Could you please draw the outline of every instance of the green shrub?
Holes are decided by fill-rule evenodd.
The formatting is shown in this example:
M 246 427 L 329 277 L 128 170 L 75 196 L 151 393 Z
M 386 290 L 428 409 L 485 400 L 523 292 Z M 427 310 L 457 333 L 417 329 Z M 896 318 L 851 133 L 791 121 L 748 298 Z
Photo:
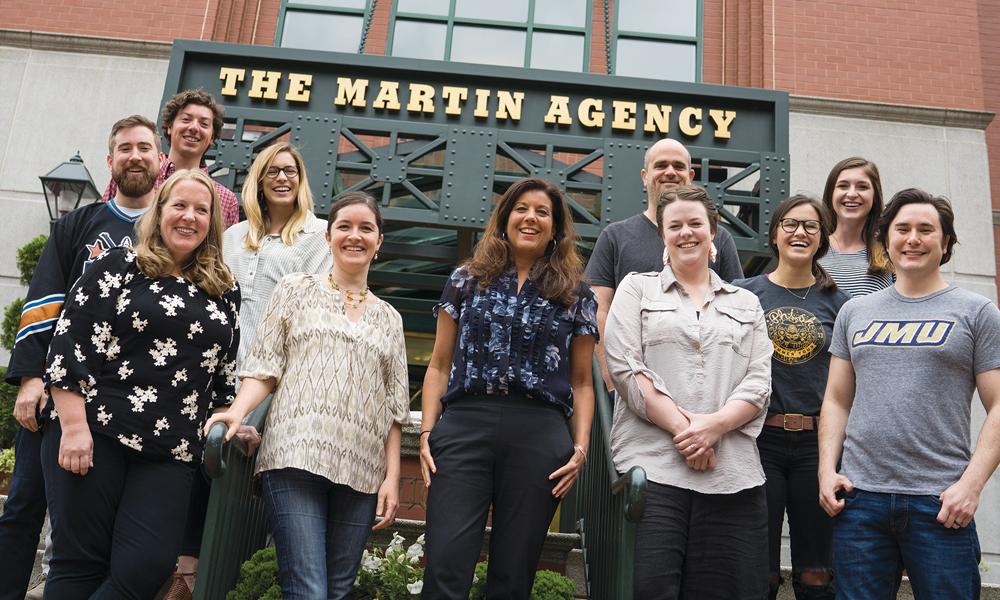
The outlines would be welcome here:
M 17 257 L 16 261 L 18 269 L 20 273 L 20 281 L 22 285 L 29 285 L 34 273 L 43 248 L 48 238 L 46 235 L 39 235 L 17 250 Z
M 7 448 L 0 451 L 0 488 L 6 487 L 13 472 L 15 459 L 15 452 L 13 448 Z
M 23 297 L 15 300 L 5 308 L 2 326 L 2 331 L 0 331 L 0 344 L 10 352 L 12 350 L 17 332 L 25 300 Z
M 573 600 L 575 592 L 575 585 L 572 580 L 556 572 L 547 570 L 541 570 L 536 573 L 535 580 L 531 592 L 531 600 Z M 470 588 L 469 600 L 485 600 L 487 578 L 488 562 L 481 562 L 476 565 L 472 588 Z
M 227 593 L 226 600 L 281 600 L 281 591 L 277 579 L 278 570 L 274 546 L 270 546 L 258 551 L 241 566 L 239 578 L 235 589 Z
M 8 448 L 14 445 L 18 424 L 12 415 L 18 389 L 17 387 L 7 384 L 4 379 L 7 371 L 5 367 L 0 367 L 0 448 Z

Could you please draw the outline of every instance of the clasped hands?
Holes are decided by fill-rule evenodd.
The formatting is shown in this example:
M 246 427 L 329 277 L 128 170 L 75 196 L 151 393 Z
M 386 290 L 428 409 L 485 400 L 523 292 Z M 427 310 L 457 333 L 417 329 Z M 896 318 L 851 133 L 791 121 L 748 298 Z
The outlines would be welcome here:
M 689 468 L 696 471 L 701 471 L 714 469 L 717 463 L 716 451 L 714 447 L 725 432 L 725 427 L 713 413 L 707 414 L 696 414 L 678 406 L 677 408 L 688 422 L 686 427 L 674 435 L 674 441 L 676 449 L 684 457 Z

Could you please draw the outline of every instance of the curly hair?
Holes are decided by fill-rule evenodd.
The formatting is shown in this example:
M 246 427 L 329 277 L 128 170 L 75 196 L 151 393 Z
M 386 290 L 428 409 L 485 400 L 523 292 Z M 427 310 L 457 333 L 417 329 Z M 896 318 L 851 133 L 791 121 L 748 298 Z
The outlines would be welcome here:
M 266 212 L 266 200 L 263 188 L 266 173 L 279 153 L 286 152 L 292 156 L 298 171 L 298 189 L 295 201 L 296 207 L 294 213 L 281 230 L 282 242 L 288 246 L 293 245 L 308 214 L 313 211 L 313 200 L 302 155 L 292 144 L 281 142 L 267 147 L 257 155 L 248 172 L 242 189 L 243 207 L 249 226 L 243 241 L 246 250 L 259 251 L 262 241 L 266 237 L 269 218 Z
M 576 236 L 572 216 L 566 201 L 558 188 L 545 180 L 534 178 L 527 178 L 516 181 L 505 191 L 491 215 L 471 258 L 463 266 L 472 275 L 478 278 L 478 285 L 483 289 L 495 282 L 513 263 L 512 249 L 505 233 L 510 215 L 517 201 L 524 193 L 535 190 L 543 191 L 552 202 L 554 237 L 545 254 L 534 263 L 531 270 L 532 281 L 546 299 L 569 305 L 577 299 L 583 277 L 583 262 L 576 245 Z
M 221 249 L 224 226 L 218 194 L 210 177 L 199 170 L 178 170 L 160 187 L 153 205 L 140 220 L 137 226 L 138 238 L 135 247 L 137 266 L 149 278 L 158 278 L 168 276 L 178 267 L 182 276 L 210 295 L 219 297 L 234 286 L 235 279 L 223 260 Z M 177 265 L 164 240 L 160 229 L 163 209 L 176 185 L 182 180 L 192 180 L 204 185 L 211 195 L 212 200 L 209 227 L 206 237 L 194 252 L 191 260 L 185 265 Z
M 817 214 L 820 225 L 819 238 L 819 245 L 811 260 L 811 271 L 815 279 L 815 284 L 821 289 L 837 290 L 837 286 L 834 280 L 820 264 L 818 260 L 826 254 L 830 246 L 829 237 L 832 231 L 832 226 L 830 214 L 821 201 L 807 194 L 795 194 L 784 200 L 776 207 L 770 223 L 768 241 L 774 256 L 780 261 L 780 257 L 777 245 L 775 242 L 781 221 L 791 210 L 801 205 L 811 206 Z
M 844 170 L 861 168 L 869 179 L 873 190 L 873 200 L 871 209 L 867 217 L 862 230 L 862 239 L 867 249 L 869 263 L 868 274 L 883 274 L 892 272 L 892 266 L 882 245 L 877 238 L 877 232 L 879 219 L 884 207 L 883 191 L 878 166 L 873 162 L 861 157 L 850 157 L 840 161 L 831 169 L 825 184 L 822 199 L 824 205 L 830 213 L 832 232 L 836 233 L 837 225 L 837 217 L 833 205 L 832 195 L 840 175 Z
M 223 118 L 224 110 L 210 93 L 199 87 L 198 89 L 185 90 L 172 96 L 163 107 L 161 113 L 161 130 L 165 138 L 169 139 L 169 130 L 179 112 L 186 106 L 190 104 L 195 104 L 208 107 L 213 112 L 213 130 L 212 143 L 216 142 L 222 134 L 224 123 Z

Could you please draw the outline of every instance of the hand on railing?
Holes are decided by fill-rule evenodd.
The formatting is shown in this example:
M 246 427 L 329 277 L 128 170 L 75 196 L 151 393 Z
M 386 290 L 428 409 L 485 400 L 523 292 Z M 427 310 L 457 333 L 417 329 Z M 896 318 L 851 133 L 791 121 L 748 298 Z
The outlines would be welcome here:
M 238 452 L 246 457 L 251 457 L 261 441 L 261 434 L 271 401 L 270 395 L 237 426 L 231 440 L 227 441 L 226 436 L 230 429 L 231 424 L 229 419 L 222 417 L 223 413 L 216 414 L 205 424 L 208 429 L 203 457 L 203 467 L 206 475 L 210 478 L 219 478 L 225 473 L 226 465 L 230 457 L 230 448 L 235 447 Z

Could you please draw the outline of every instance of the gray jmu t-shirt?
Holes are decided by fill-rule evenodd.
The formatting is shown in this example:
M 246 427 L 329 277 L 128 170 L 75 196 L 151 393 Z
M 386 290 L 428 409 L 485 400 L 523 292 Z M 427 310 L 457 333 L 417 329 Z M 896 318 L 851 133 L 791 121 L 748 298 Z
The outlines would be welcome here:
M 892 287 L 846 302 L 835 322 L 831 354 L 851 361 L 856 375 L 855 397 L 847 425 L 841 471 L 858 488 L 871 492 L 938 495 L 960 478 L 971 456 L 970 415 L 976 374 L 1000 367 L 1000 312 L 990 300 L 952 285 L 940 291 L 920 298 L 905 298 Z

